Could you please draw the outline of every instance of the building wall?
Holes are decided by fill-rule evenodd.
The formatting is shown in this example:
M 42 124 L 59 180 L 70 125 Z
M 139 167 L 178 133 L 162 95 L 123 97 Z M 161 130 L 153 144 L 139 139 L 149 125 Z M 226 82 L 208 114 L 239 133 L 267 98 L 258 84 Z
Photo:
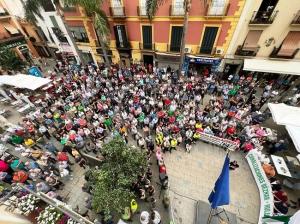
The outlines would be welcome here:
M 139 17 L 138 12 L 139 0 L 121 0 L 125 11 L 125 18 L 118 18 L 111 16 L 110 9 L 111 6 L 110 1 L 104 1 L 102 8 L 108 17 L 111 35 L 109 36 L 110 42 L 110 50 L 113 52 L 112 61 L 117 63 L 120 59 L 120 55 L 118 50 L 116 47 L 116 40 L 113 27 L 114 25 L 123 24 L 125 25 L 128 39 L 130 43 L 133 62 L 137 62 L 141 61 L 143 52 L 140 50 L 139 45 L 142 41 L 142 25 L 152 25 L 152 40 L 155 45 L 155 52 L 167 52 L 171 36 L 171 30 L 172 26 L 183 26 L 183 16 L 179 17 L 169 17 L 170 7 L 174 0 L 166 0 L 159 8 L 155 17 L 153 18 L 152 23 L 145 17 Z M 224 53 L 217 55 L 205 55 L 203 56 L 218 57 L 223 57 L 226 52 L 235 29 L 245 2 L 247 0 L 228 0 L 229 6 L 227 16 L 213 17 L 205 17 L 206 7 L 202 1 L 198 0 L 193 0 L 188 23 L 188 30 L 186 38 L 186 47 L 191 48 L 191 54 L 198 55 L 199 47 L 201 43 L 203 35 L 203 31 L 206 26 L 216 26 L 220 28 L 215 42 L 215 46 L 224 50 Z M 78 10 L 77 8 L 76 12 L 65 12 L 65 17 L 68 23 L 80 23 L 84 22 L 85 28 L 88 32 L 90 41 L 89 45 L 97 61 L 103 61 L 102 57 L 96 53 L 97 43 L 97 39 L 94 35 L 90 19 L 86 17 L 83 10 Z
M 247 4 L 239 22 L 240 24 L 236 30 L 236 38 L 232 39 L 231 46 L 229 50 L 226 55 L 227 58 L 236 58 L 235 53 L 238 45 L 243 45 L 244 42 L 249 30 L 263 30 L 262 34 L 259 39 L 258 44 L 260 48 L 256 56 L 258 58 L 269 58 L 269 56 L 275 47 L 279 47 L 282 43 L 289 31 L 300 31 L 300 25 L 294 26 L 290 25 L 295 15 L 300 9 L 300 0 L 279 0 L 274 10 L 274 11 L 278 10 L 278 13 L 274 20 L 272 24 L 268 25 L 249 25 L 253 12 L 258 10 L 261 4 L 262 0 L 248 0 Z M 274 42 L 269 46 L 267 47 L 265 43 L 269 38 L 274 38 Z M 295 59 L 300 59 L 300 52 L 298 52 L 295 57 Z

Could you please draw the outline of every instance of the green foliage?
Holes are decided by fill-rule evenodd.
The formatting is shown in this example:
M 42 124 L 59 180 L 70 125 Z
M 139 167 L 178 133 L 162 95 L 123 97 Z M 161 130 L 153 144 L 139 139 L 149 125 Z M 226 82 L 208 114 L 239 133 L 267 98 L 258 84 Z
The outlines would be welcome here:
M 166 1 L 164 0 L 146 0 L 146 9 L 147 15 L 150 21 L 151 19 L 152 21 L 153 15 L 154 17 L 159 7 L 160 6 Z
M 2 52 L 1 51 L 0 58 L 0 66 L 5 70 L 20 70 L 24 68 L 25 64 L 17 55 L 13 50 L 9 49 L 6 50 Z
M 99 31 L 103 35 L 108 35 L 109 33 L 109 26 L 107 18 L 105 13 L 101 8 L 101 6 L 103 2 L 103 0 L 64 0 L 65 3 L 71 5 L 78 5 L 82 7 L 85 11 L 88 16 L 93 17 L 95 29 Z
M 105 159 L 99 170 L 93 170 L 93 177 L 89 179 L 95 183 L 92 183 L 93 189 L 93 209 L 97 212 L 103 211 L 106 215 L 113 211 L 121 214 L 125 207 L 130 205 L 130 201 L 134 198 L 134 193 L 130 191 L 131 184 L 136 181 L 138 174 L 141 174 L 146 168 L 146 154 L 135 147 L 131 147 L 125 144 L 122 138 L 116 137 L 108 143 L 104 145 L 101 151 Z
M 24 2 L 23 3 L 23 7 L 25 12 L 25 16 L 26 20 L 34 24 L 37 22 L 36 16 L 37 16 L 42 19 L 43 19 L 42 15 L 40 13 L 40 9 L 42 2 L 42 1 L 46 1 L 44 0 L 28 0 Z

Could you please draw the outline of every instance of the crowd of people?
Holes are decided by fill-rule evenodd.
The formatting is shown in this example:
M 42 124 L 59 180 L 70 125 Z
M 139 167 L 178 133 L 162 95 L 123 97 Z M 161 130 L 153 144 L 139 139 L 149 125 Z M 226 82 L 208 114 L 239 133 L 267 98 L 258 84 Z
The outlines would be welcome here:
M 30 180 L 34 181 L 36 190 L 58 196 L 52 192 L 63 187 L 62 179 L 71 178 L 71 163 L 69 157 L 85 169 L 87 161 L 82 157 L 81 152 L 92 153 L 97 157 L 101 154 L 101 148 L 107 136 L 120 136 L 127 142 L 134 139 L 139 147 L 148 151 L 149 158 L 155 151 L 162 183 L 167 181 L 166 169 L 163 158 L 165 153 L 183 148 L 189 153 L 192 149 L 192 145 L 201 138 L 201 133 L 207 134 L 230 140 L 238 145 L 237 149 L 246 152 L 253 150 L 261 151 L 264 144 L 272 145 L 277 143 L 276 138 L 272 139 L 266 128 L 261 127 L 261 123 L 267 118 L 267 113 L 261 113 L 260 110 L 270 98 L 275 97 L 273 82 L 268 82 L 263 86 L 261 95 L 257 91 L 258 80 L 251 74 L 230 76 L 225 79 L 214 73 L 199 75 L 190 74 L 186 77 L 181 77 L 169 67 L 163 69 L 150 66 L 134 65 L 128 68 L 117 65 L 113 65 L 109 68 L 92 64 L 84 66 L 73 66 L 64 61 L 59 61 L 56 66 L 56 71 L 60 73 L 60 81 L 53 82 L 53 87 L 49 88 L 40 104 L 36 106 L 36 110 L 23 118 L 20 128 L 11 130 L 9 134 L 2 135 L 2 141 L 11 145 L 24 157 L 28 158 L 28 162 L 24 163 L 19 158 L 9 158 L 0 161 L 0 178 L 7 183 L 18 182 L 26 183 Z M 151 169 L 149 168 L 144 176 L 139 176 L 137 182 L 133 184 L 133 189 L 141 199 L 156 203 L 153 195 L 155 190 L 151 183 Z M 151 216 L 157 220 L 154 209 L 150 215 L 145 214 L 146 220 Z M 60 143 L 59 148 L 52 142 L 53 137 Z M 58 73 L 52 72 L 51 77 L 56 78 Z M 234 163 L 235 168 L 239 167 Z

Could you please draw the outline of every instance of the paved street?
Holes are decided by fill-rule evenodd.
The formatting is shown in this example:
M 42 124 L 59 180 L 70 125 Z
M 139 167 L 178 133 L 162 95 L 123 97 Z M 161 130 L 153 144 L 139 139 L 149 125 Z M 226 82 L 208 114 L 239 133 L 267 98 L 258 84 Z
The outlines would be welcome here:
M 207 199 L 221 171 L 225 157 L 225 153 L 223 149 L 205 143 L 199 142 L 193 148 L 190 154 L 187 153 L 182 150 L 173 151 L 172 154 L 166 153 L 165 160 L 170 181 L 171 194 L 171 198 L 175 223 L 190 224 L 194 223 L 195 210 L 196 200 L 208 201 Z M 258 190 L 251 172 L 246 160 L 244 158 L 245 154 L 241 152 L 236 152 L 231 154 L 231 160 L 236 160 L 240 166 L 236 171 L 230 171 L 230 191 L 231 202 L 229 206 L 225 206 L 224 208 L 229 211 L 236 214 L 238 218 L 238 223 L 257 223 L 259 212 L 259 205 L 260 203 Z

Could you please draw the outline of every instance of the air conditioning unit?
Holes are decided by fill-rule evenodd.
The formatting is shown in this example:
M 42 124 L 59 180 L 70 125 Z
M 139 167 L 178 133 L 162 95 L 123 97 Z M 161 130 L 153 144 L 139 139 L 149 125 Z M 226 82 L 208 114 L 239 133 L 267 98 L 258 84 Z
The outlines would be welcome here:
M 224 53 L 224 49 L 222 48 L 216 48 L 216 54 L 218 55 L 222 55 Z
M 186 53 L 191 53 L 192 50 L 191 47 L 186 47 L 184 51 Z

